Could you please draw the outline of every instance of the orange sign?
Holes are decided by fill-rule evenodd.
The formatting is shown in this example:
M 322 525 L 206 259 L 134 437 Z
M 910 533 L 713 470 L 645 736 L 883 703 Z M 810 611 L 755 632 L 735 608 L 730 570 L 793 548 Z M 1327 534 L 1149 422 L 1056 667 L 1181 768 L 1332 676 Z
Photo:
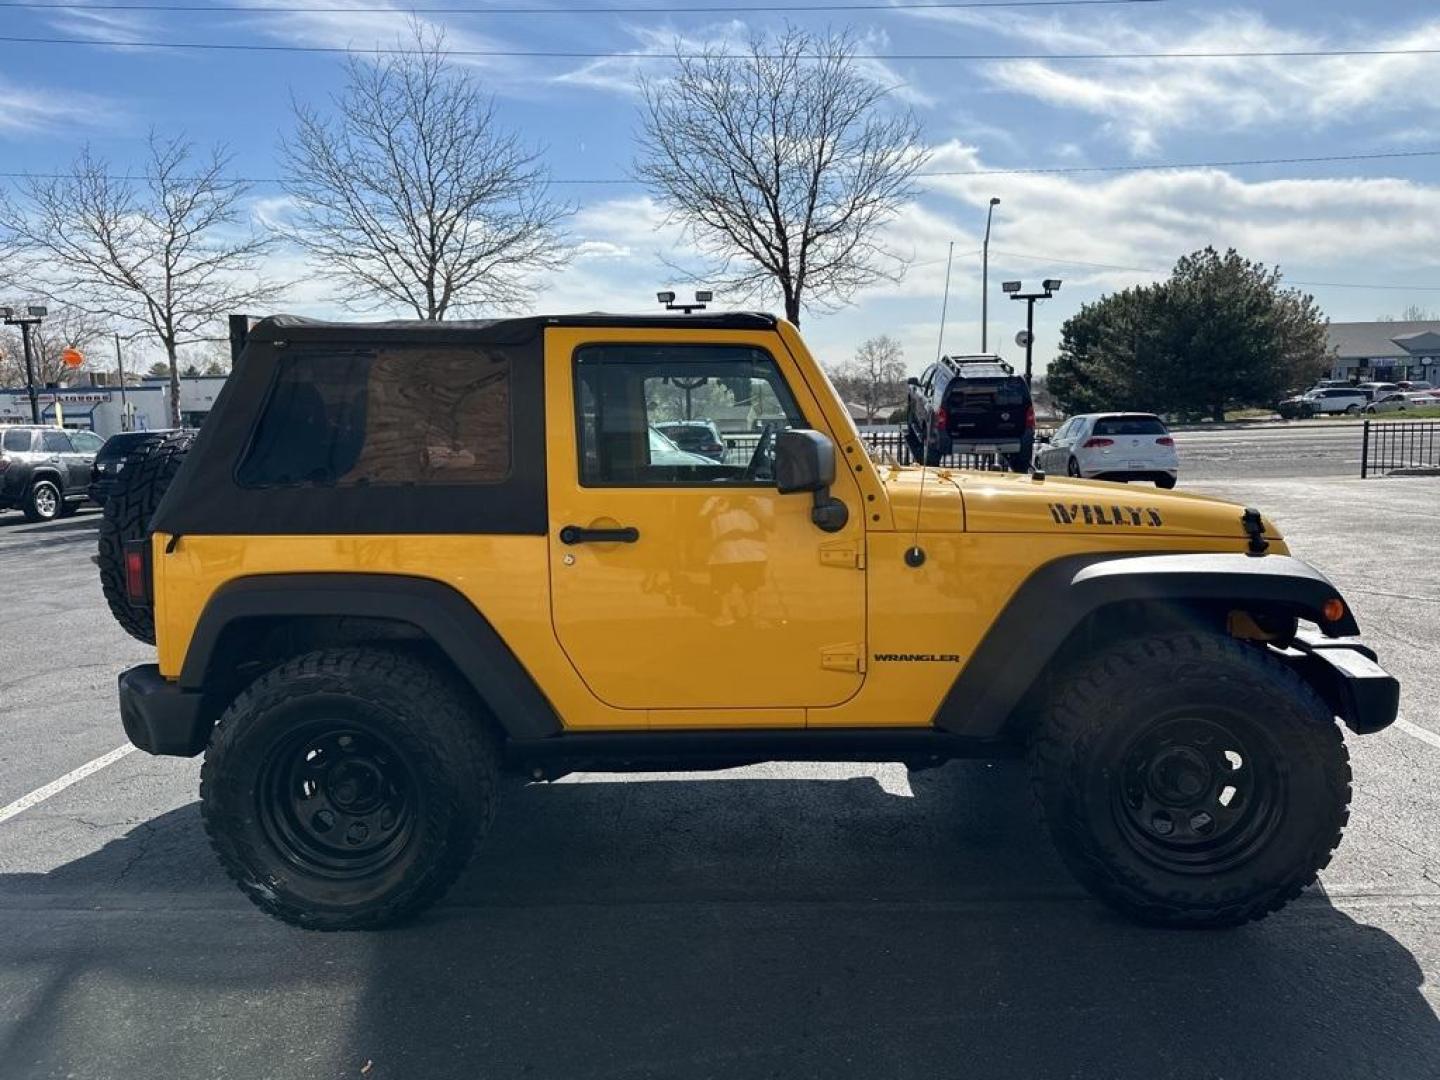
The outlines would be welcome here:
M 68 368 L 79 368 L 84 362 L 84 357 L 80 350 L 72 346 L 65 348 L 61 354 L 62 361 Z

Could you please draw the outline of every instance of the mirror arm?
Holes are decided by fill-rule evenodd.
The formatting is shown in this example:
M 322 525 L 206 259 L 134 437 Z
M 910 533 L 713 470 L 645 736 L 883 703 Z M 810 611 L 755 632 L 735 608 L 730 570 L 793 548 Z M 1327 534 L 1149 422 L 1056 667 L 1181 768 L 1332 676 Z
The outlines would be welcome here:
M 848 507 L 843 501 L 832 497 L 828 486 L 816 490 L 812 493 L 813 499 L 811 515 L 812 523 L 823 531 L 830 532 L 839 532 L 848 522 Z

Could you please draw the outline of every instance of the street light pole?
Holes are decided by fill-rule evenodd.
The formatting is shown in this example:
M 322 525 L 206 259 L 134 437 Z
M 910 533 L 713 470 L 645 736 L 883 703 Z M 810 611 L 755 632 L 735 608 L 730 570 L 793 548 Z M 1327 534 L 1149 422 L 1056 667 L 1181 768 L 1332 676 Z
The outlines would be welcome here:
M 1062 283 L 1060 279 L 1045 279 L 1042 283 L 1042 292 L 1021 293 L 1022 284 L 1019 280 L 1002 283 L 1002 290 L 1009 295 L 1012 300 L 1024 300 L 1027 304 L 1027 318 L 1025 335 L 1025 347 L 1026 351 L 1024 376 L 1027 386 L 1032 382 L 1032 361 L 1034 334 L 1033 329 L 1034 306 L 1036 301 L 1051 298 L 1060 288 Z
M 1000 203 L 1000 198 L 992 197 L 989 201 L 984 239 L 982 247 L 982 343 L 981 350 L 982 354 L 988 352 L 988 248 L 990 239 L 992 218 L 994 207 Z
M 27 389 L 32 417 L 32 423 L 39 425 L 40 417 L 30 337 L 30 330 L 32 326 L 38 327 L 48 310 L 43 307 L 30 306 L 25 316 L 16 317 L 14 309 L 9 307 L 0 307 L 0 313 L 5 325 L 17 325 L 21 328 L 22 342 L 25 364 Z

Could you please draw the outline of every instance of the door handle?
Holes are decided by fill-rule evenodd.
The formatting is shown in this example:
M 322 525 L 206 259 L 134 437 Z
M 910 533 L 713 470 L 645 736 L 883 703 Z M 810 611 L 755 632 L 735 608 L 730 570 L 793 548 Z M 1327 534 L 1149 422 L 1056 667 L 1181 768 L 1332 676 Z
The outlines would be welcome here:
M 634 527 L 606 528 L 584 528 L 574 525 L 565 525 L 559 532 L 559 540 L 566 545 L 591 542 L 606 542 L 635 543 L 639 537 L 639 530 Z

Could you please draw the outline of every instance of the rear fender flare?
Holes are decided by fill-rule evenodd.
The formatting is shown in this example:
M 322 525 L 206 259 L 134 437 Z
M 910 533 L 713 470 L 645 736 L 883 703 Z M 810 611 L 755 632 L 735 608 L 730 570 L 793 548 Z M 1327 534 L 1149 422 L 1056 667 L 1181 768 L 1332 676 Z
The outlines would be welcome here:
M 539 738 L 559 733 L 562 726 L 557 713 L 523 665 L 481 612 L 454 588 L 437 580 L 403 575 L 334 573 L 260 575 L 232 580 L 220 588 L 206 604 L 193 633 L 178 680 L 182 691 L 204 692 L 225 629 L 240 620 L 310 616 L 372 618 L 408 624 L 420 630 L 447 657 L 510 737 Z
M 971 737 L 995 737 L 1005 733 L 1009 718 L 1071 635 L 1088 617 L 1106 607 L 1127 602 L 1254 605 L 1285 610 L 1316 623 L 1327 637 L 1349 637 L 1360 633 L 1347 604 L 1340 619 L 1328 622 L 1321 613 L 1324 603 L 1341 594 L 1321 572 L 1292 556 L 1197 553 L 1157 555 L 1093 555 L 1062 558 L 1040 567 L 1020 586 L 955 680 L 932 720 L 938 728 Z

